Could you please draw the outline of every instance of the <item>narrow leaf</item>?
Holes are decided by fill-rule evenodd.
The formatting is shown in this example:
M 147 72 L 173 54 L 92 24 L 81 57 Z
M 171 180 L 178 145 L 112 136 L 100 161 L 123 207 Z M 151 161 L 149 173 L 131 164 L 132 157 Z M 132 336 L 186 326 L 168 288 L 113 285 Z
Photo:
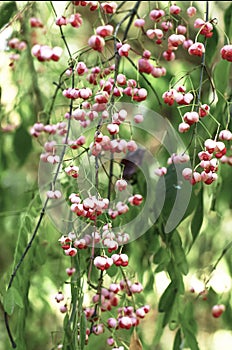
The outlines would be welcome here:
M 2 2 L 2 4 L 0 8 L 1 15 L 0 18 L 0 29 L 6 24 L 7 24 L 14 14 L 16 13 L 17 9 L 16 2 L 14 1 L 11 1 L 7 2 Z
M 143 348 L 140 340 L 136 331 L 137 330 L 134 330 L 131 337 L 130 342 L 129 350 L 142 350 Z
M 232 36 L 232 4 L 230 4 L 230 5 L 226 10 L 224 14 L 225 33 L 226 33 L 229 38 Z
M 203 186 L 198 195 L 198 201 L 196 205 L 196 209 L 191 223 L 191 232 L 193 240 L 192 243 L 193 244 L 200 232 L 200 230 L 202 226 L 204 215 L 203 195 Z
M 167 249 L 166 249 L 162 247 L 161 246 L 154 256 L 153 261 L 156 264 L 164 263 L 164 262 L 168 263 L 170 259 L 169 253 L 168 253 Z
M 176 333 L 173 345 L 173 350 L 180 350 L 181 348 L 182 339 L 181 338 L 181 331 L 179 328 L 178 331 Z
M 187 275 L 188 271 L 188 265 L 186 257 L 184 250 L 182 246 L 182 242 L 180 237 L 177 231 L 175 231 L 171 239 L 171 247 L 174 255 L 175 261 L 175 263 L 179 269 L 182 274 Z
M 6 311 L 8 315 L 12 315 L 14 311 L 15 306 L 17 305 L 21 308 L 23 308 L 23 301 L 21 296 L 16 288 L 12 287 L 6 292 L 6 293 L 3 299 L 3 304 L 5 312 Z
M 11 287 L 6 293 L 3 299 L 3 304 L 5 312 L 9 315 L 12 315 L 14 311 L 15 303 L 13 292 L 13 290 Z
M 158 345 L 162 336 L 164 329 L 163 325 L 164 317 L 164 313 L 158 315 L 158 318 L 156 322 L 156 331 L 155 336 L 153 342 L 154 345 Z
M 218 51 L 217 48 L 219 37 L 217 29 L 214 26 L 213 31 L 213 40 L 208 40 L 206 48 L 205 58 L 208 65 L 210 65 L 210 63 L 212 63 L 215 55 Z
M 185 342 L 188 348 L 190 348 L 192 350 L 200 350 L 198 344 L 197 340 L 194 334 L 187 329 L 183 327 L 183 329 L 182 327 L 185 339 Z
M 86 316 L 84 312 L 83 312 L 81 316 L 80 325 L 80 350 L 83 350 L 85 345 L 86 335 Z
M 175 284 L 172 281 L 165 290 L 160 299 L 159 302 L 158 308 L 159 312 L 164 312 L 171 309 L 169 308 L 173 307 L 172 306 L 174 302 L 176 293 L 177 291 Z
M 19 161 L 20 165 L 21 165 L 24 163 L 32 148 L 32 139 L 30 135 L 26 129 L 22 126 L 20 126 L 16 131 L 14 137 L 13 146 L 14 144 L 14 151 Z

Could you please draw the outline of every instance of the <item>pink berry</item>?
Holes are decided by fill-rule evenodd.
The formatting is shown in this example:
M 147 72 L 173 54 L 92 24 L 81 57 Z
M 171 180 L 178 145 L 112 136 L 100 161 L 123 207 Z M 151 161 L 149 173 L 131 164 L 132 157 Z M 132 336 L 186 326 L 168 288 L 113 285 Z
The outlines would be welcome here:
M 118 5 L 116 4 L 118 3 L 112 2 L 103 2 L 105 3 L 101 3 L 100 5 L 103 10 L 106 14 L 111 14 L 115 13 Z
M 115 185 L 116 189 L 120 191 L 124 191 L 127 187 L 127 181 L 123 179 L 120 179 L 116 181 Z
M 124 316 L 120 318 L 118 322 L 119 327 L 123 329 L 130 329 L 132 327 L 132 323 L 131 318 L 127 316 Z
M 127 148 L 129 152 L 133 152 L 137 150 L 137 145 L 134 140 L 130 140 L 129 142 L 128 140 L 127 147 Z
M 55 300 L 56 300 L 58 304 L 59 302 L 64 300 L 64 294 L 63 296 L 62 292 L 58 292 L 55 296 Z
M 232 45 L 226 45 L 222 47 L 220 51 L 221 57 L 221 58 L 230 62 L 232 62 Z
M 144 26 L 145 24 L 145 20 L 141 18 L 140 19 L 136 19 L 134 22 L 134 26 L 139 28 Z
M 137 124 L 143 122 L 144 118 L 142 114 L 138 114 L 134 116 L 134 120 L 136 124 L 137 122 Z
M 167 168 L 165 167 L 160 167 L 156 169 L 155 169 L 154 173 L 156 174 L 154 175 L 160 176 L 160 177 L 166 174 L 167 172 Z
M 97 27 L 96 32 L 97 35 L 99 35 L 104 38 L 104 37 L 109 36 L 113 34 L 114 28 L 113 26 L 108 24 L 108 25 L 101 26 Z
M 190 125 L 188 123 L 184 122 L 183 122 L 179 124 L 178 129 L 180 133 L 184 133 L 188 131 L 190 129 Z
M 185 113 L 183 118 L 185 123 L 189 124 L 190 125 L 191 125 L 198 122 L 199 120 L 199 115 L 198 113 L 193 111 L 194 112 L 187 112 Z
M 109 318 L 107 321 L 108 326 L 111 328 L 116 328 L 118 324 L 117 320 L 114 318 Z
M 191 6 L 187 8 L 187 15 L 190 17 L 196 16 L 195 15 L 197 11 L 195 7 Z
M 69 267 L 71 268 L 67 268 L 66 271 L 66 272 L 68 276 L 72 276 L 76 271 L 77 270 L 73 267 Z
M 88 43 L 88 45 L 95 50 L 101 52 L 103 51 L 105 45 L 105 41 L 104 40 L 101 36 L 97 35 L 93 35 L 89 38 Z
M 232 132 L 228 130 L 221 130 L 219 134 L 219 139 L 221 140 L 225 140 L 229 141 L 227 140 L 232 140 Z
M 79 28 L 82 24 L 83 21 L 81 15 L 78 13 L 74 13 L 76 14 L 72 14 L 68 20 L 68 21 L 71 25 L 72 26 L 76 28 Z
M 204 54 L 205 50 L 205 48 L 203 44 L 199 42 L 197 42 L 193 44 L 189 47 L 188 52 L 191 55 L 199 56 L 200 57 Z
M 182 172 L 183 177 L 187 180 L 191 180 L 193 171 L 192 170 L 191 168 L 184 168 Z
M 215 318 L 217 318 L 221 316 L 221 315 L 225 310 L 225 305 L 221 304 L 217 304 L 219 305 L 214 305 L 212 308 L 211 313 L 212 311 L 212 316 Z
M 163 10 L 159 9 L 155 9 L 151 11 L 149 15 L 150 19 L 156 22 L 159 22 L 161 18 L 165 15 L 165 12 Z
M 128 57 L 130 48 L 131 48 L 129 44 L 123 44 L 118 50 L 119 55 L 122 56 Z
M 178 15 L 181 11 L 181 8 L 178 6 L 174 4 L 175 5 L 171 5 L 169 10 L 170 12 L 170 14 Z
M 199 111 L 199 116 L 202 118 L 209 114 L 210 108 L 207 104 L 204 104 L 200 106 Z
M 66 313 L 68 310 L 67 305 L 61 305 L 60 308 L 60 312 L 62 313 Z

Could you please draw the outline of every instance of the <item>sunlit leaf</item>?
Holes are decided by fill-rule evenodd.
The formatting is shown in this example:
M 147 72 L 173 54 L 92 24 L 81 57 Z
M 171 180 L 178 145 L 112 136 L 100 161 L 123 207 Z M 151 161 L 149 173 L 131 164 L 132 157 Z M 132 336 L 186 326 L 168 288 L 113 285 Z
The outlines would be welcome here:
M 23 301 L 21 296 L 17 289 L 13 287 L 9 288 L 11 289 L 8 289 L 3 299 L 3 303 L 4 309 L 7 313 L 8 315 L 12 315 L 14 311 L 15 306 L 17 305 L 21 308 L 23 308 Z

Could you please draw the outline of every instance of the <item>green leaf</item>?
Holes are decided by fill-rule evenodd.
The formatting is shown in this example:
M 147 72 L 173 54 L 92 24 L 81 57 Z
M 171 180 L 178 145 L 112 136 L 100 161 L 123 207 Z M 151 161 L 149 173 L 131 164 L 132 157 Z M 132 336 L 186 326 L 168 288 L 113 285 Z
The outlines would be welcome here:
M 106 272 L 108 276 L 113 277 L 118 273 L 118 269 L 117 269 L 116 265 L 112 265 Z
M 185 343 L 189 349 L 190 348 L 192 350 L 200 350 L 198 344 L 197 340 L 194 334 L 187 329 L 183 327 L 182 329 L 184 334 L 185 339 Z
M 14 311 L 14 309 L 16 305 L 20 307 L 21 308 L 23 308 L 23 301 L 21 296 L 16 288 L 12 287 L 9 289 L 8 289 L 3 299 L 4 310 L 6 311 L 8 315 L 12 315 Z
M 154 256 L 153 261 L 156 264 L 166 263 L 167 264 L 170 260 L 170 256 L 167 249 L 163 247 L 160 247 L 159 249 Z
M 226 91 L 228 84 L 228 80 L 224 78 L 229 76 L 229 75 L 231 64 L 231 63 L 225 60 L 221 59 L 221 61 L 217 63 L 217 64 L 214 70 L 213 75 L 214 81 L 214 85 L 215 85 L 217 90 L 222 94 Z M 222 97 L 221 97 L 219 93 L 219 101 L 218 101 L 217 105 L 217 109 L 218 109 L 218 102 L 220 105 L 220 102 L 224 102 Z M 222 73 L 223 71 L 223 75 Z
M 180 237 L 177 231 L 176 230 L 172 236 L 170 244 L 175 260 L 175 264 L 176 264 L 179 271 L 185 275 L 187 275 L 188 271 L 188 265 L 186 257 L 184 250 L 182 246 L 182 242 Z
M 153 291 L 154 287 L 154 276 L 155 275 L 151 274 L 148 281 L 146 285 L 145 284 L 144 293 L 146 293 L 152 291 Z
M 197 332 L 197 325 L 194 317 L 193 306 L 191 302 L 190 302 L 186 304 L 184 309 L 182 310 L 184 311 L 179 314 L 182 330 L 185 338 L 185 344 L 192 350 L 199 350 L 198 343 L 195 335 Z
M 179 330 L 177 331 L 174 339 L 173 348 L 172 350 L 180 350 L 181 348 L 182 339 L 181 336 L 181 329 L 177 329 Z
M 84 312 L 83 312 L 81 316 L 80 325 L 80 350 L 83 350 L 85 345 L 86 335 L 86 326 L 87 328 L 86 316 Z
M 16 2 L 14 1 L 10 1 L 8 2 L 3 2 L 3 3 L 0 8 L 0 14 L 1 12 L 0 21 L 0 29 L 6 24 L 7 24 L 14 14 L 16 13 L 17 9 Z
M 172 332 L 173 331 L 179 326 L 179 302 L 178 304 L 179 298 L 176 298 L 175 303 L 172 308 L 172 311 L 169 319 L 168 326 L 169 324 L 169 328 Z
M 163 313 L 161 314 L 159 314 L 156 322 L 156 331 L 155 336 L 153 342 L 154 345 L 158 345 L 162 336 L 164 328 L 163 325 L 164 316 L 165 314 Z
M 21 125 L 16 131 L 14 136 L 13 145 L 14 147 L 14 151 L 19 161 L 20 165 L 22 165 L 26 160 L 26 159 L 30 152 L 32 148 L 32 139 L 30 135 L 26 129 Z
M 217 48 L 219 37 L 217 29 L 214 26 L 213 31 L 213 36 L 207 40 L 205 56 L 206 63 L 209 65 L 212 63 L 215 55 L 218 51 Z
M 225 32 L 229 39 L 230 37 L 231 39 L 232 33 L 232 2 L 229 7 L 226 10 L 224 14 L 224 18 Z
M 192 243 L 193 244 L 200 232 L 200 230 L 202 226 L 204 215 L 203 195 L 203 187 L 202 187 L 198 195 L 198 201 L 196 204 L 196 209 L 193 218 L 191 222 L 191 232 L 193 240 Z
M 161 297 L 159 301 L 158 307 L 158 311 L 161 312 L 165 312 L 168 310 L 170 310 L 175 300 L 175 297 L 178 290 L 175 285 L 174 282 L 171 282 L 165 290 Z

